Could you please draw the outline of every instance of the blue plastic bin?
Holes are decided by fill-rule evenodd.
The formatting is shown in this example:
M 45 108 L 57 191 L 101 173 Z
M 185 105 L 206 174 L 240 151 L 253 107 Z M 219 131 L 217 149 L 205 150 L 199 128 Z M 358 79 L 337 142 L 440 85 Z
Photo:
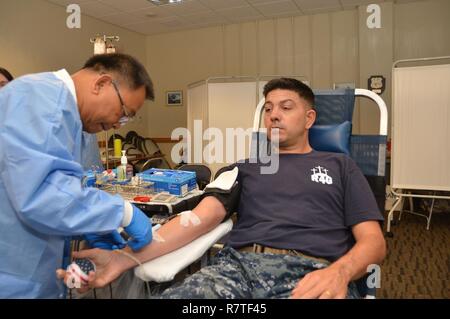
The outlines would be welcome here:
M 195 172 L 178 170 L 152 168 L 136 175 L 140 176 L 144 181 L 145 181 L 154 183 L 154 187 L 156 192 L 167 192 L 171 194 L 179 196 L 183 196 L 197 187 L 196 180 L 196 176 Z

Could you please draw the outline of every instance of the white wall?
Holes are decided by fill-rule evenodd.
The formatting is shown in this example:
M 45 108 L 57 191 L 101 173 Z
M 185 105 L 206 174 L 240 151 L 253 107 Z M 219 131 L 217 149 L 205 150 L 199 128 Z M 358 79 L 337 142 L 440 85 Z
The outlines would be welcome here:
M 139 114 L 140 119 L 119 132 L 123 134 L 130 129 L 137 130 L 140 134 L 153 137 L 168 137 L 175 127 L 186 126 L 186 90 L 189 83 L 215 76 L 234 75 L 305 75 L 314 88 L 332 88 L 334 82 L 353 82 L 360 87 L 366 87 L 368 75 L 381 74 L 388 79 L 386 92 L 382 95 L 390 108 L 390 74 L 393 61 L 406 58 L 445 55 L 450 55 L 450 0 L 432 0 L 397 4 L 389 1 L 381 4 L 382 30 L 368 30 L 365 23 L 368 14 L 363 6 L 358 9 L 289 18 L 282 18 L 199 29 L 147 37 L 86 16 L 82 17 L 82 28 L 71 30 L 66 27 L 66 9 L 41 0 L 1 0 L 0 5 L 0 65 L 7 68 L 16 76 L 28 73 L 54 70 L 64 67 L 70 72 L 77 71 L 92 53 L 92 45 L 88 40 L 97 34 L 120 35 L 119 50 L 133 55 L 145 63 L 155 85 L 157 100 L 153 103 L 147 102 L 145 108 Z M 373 133 L 377 132 L 377 110 L 369 107 L 364 102 L 356 108 L 354 132 Z M 184 93 L 184 105 L 175 107 L 165 106 L 165 91 L 182 89 Z M 170 148 L 167 144 L 162 152 L 169 153 Z
M 346 82 L 354 82 L 358 87 L 367 88 L 367 81 L 370 75 L 383 75 L 387 80 L 387 87 L 382 96 L 390 111 L 391 97 L 391 68 L 394 60 L 399 59 L 450 54 L 450 0 L 432 0 L 398 4 L 388 1 L 381 4 L 382 28 L 369 30 L 366 25 L 367 14 L 365 6 L 352 10 L 244 23 L 186 31 L 147 37 L 147 59 L 149 67 L 157 83 L 157 98 L 156 105 L 150 112 L 155 116 L 150 122 L 149 133 L 167 135 L 176 126 L 186 126 L 186 105 L 177 108 L 164 106 L 165 90 L 183 89 L 186 94 L 187 84 L 212 76 L 245 75 L 249 76 L 278 74 L 291 75 L 306 75 L 313 88 L 333 88 L 333 83 Z M 354 132 L 376 134 L 378 130 L 378 112 L 369 101 L 361 101 L 355 110 Z M 162 118 L 170 119 L 170 121 L 157 121 Z

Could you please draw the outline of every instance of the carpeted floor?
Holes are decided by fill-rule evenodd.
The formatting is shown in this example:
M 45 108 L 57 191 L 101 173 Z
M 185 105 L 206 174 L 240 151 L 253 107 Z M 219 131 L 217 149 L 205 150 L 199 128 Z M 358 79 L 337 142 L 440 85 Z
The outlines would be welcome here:
M 422 217 L 403 213 L 401 221 L 391 228 L 394 235 L 392 238 L 386 237 L 388 252 L 386 258 L 381 266 L 381 287 L 377 292 L 377 298 L 450 298 L 450 212 L 433 214 L 431 222 L 430 230 L 426 230 L 426 219 Z

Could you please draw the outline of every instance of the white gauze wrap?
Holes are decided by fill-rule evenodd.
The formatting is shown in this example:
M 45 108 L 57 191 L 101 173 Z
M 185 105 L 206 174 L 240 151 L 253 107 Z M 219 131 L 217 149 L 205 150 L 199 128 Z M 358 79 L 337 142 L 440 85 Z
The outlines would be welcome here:
M 201 222 L 197 215 L 190 210 L 188 211 L 184 211 L 178 214 L 180 217 L 180 225 L 182 225 L 184 227 L 188 227 L 191 222 L 193 226 L 196 226 L 200 224 Z

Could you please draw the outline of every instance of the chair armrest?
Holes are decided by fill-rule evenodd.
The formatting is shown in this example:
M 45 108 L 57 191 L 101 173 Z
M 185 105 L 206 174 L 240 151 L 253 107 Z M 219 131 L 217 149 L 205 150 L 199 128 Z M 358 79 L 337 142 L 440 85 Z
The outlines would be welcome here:
M 232 230 L 233 223 L 230 218 L 226 222 L 220 224 L 215 228 L 209 232 L 201 236 L 190 243 L 176 250 L 145 263 L 141 266 L 135 268 L 135 275 L 145 281 L 152 281 L 160 283 L 173 280 L 173 279 L 178 272 L 185 268 L 198 259 L 212 246 L 221 238 Z

